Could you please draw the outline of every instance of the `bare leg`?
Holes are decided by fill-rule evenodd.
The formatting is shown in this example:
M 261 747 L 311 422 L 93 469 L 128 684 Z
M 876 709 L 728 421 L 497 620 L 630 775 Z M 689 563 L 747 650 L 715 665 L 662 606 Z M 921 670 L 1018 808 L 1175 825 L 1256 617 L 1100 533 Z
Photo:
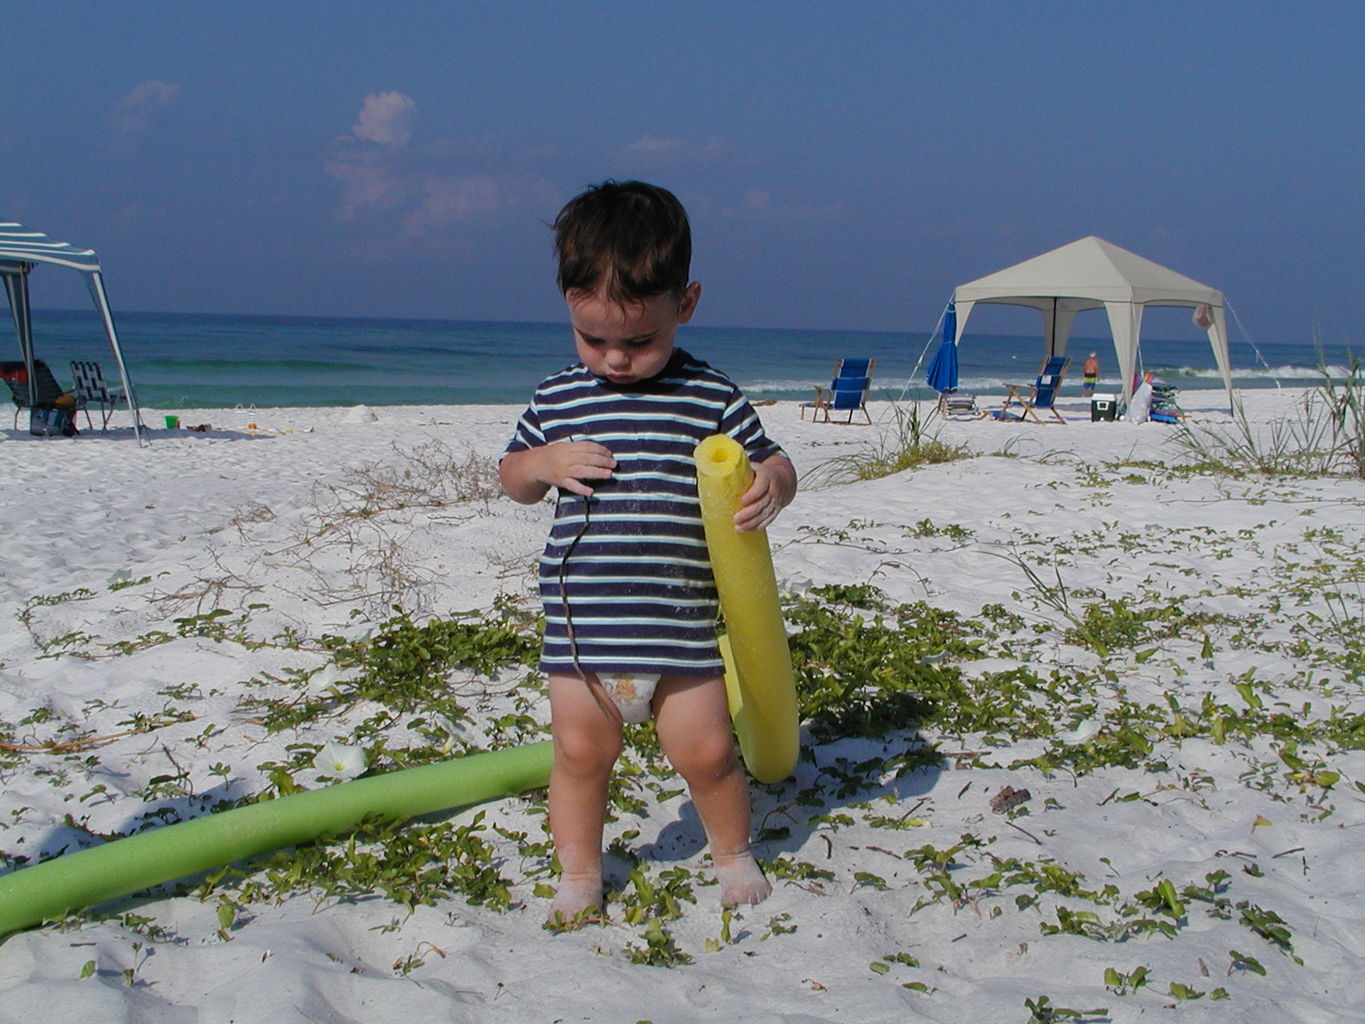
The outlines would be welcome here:
M 622 747 L 622 725 L 611 718 L 599 704 L 582 678 L 566 675 L 549 676 L 554 754 L 549 787 L 549 812 L 551 833 L 561 867 L 560 887 L 549 909 L 549 922 L 569 923 L 585 911 L 599 909 L 602 901 L 602 841 L 609 775 Z
M 733 742 L 723 680 L 719 678 L 694 678 L 674 676 L 661 679 L 654 700 L 657 731 L 665 753 L 686 782 L 706 831 L 721 888 L 721 900 L 724 905 L 758 904 L 772 892 L 749 848 L 750 810 L 748 787 Z

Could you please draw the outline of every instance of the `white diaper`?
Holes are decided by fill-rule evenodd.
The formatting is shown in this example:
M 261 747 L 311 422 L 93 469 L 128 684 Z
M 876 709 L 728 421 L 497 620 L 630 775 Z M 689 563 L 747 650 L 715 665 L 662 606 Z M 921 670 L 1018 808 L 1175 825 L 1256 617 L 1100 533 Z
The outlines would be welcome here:
M 656 674 L 632 673 L 622 672 L 598 675 L 608 695 L 621 713 L 625 722 L 635 724 L 647 721 L 652 712 L 651 701 L 661 676 Z

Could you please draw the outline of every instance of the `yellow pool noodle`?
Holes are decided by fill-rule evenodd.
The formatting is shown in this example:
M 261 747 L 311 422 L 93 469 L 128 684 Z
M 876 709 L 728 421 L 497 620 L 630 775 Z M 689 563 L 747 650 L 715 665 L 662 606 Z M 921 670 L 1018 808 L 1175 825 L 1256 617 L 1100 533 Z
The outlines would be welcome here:
M 705 534 L 726 629 L 721 643 L 729 708 L 746 767 L 754 778 L 765 783 L 778 783 L 793 773 L 799 753 L 799 717 L 793 674 L 766 531 L 736 532 L 732 519 L 754 475 L 742 446 L 726 435 L 712 435 L 701 442 L 694 451 Z

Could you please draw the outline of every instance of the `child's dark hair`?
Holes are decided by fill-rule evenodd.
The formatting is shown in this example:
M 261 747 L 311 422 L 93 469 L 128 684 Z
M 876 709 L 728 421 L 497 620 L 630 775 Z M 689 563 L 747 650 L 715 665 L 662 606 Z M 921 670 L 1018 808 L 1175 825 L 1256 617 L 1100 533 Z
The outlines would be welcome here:
M 602 293 L 616 303 L 631 303 L 670 292 L 681 297 L 689 282 L 691 246 L 690 224 L 683 206 L 672 193 L 663 188 L 636 181 L 618 182 L 609 180 L 590 187 L 565 205 L 553 224 L 558 262 L 557 284 L 562 292 Z

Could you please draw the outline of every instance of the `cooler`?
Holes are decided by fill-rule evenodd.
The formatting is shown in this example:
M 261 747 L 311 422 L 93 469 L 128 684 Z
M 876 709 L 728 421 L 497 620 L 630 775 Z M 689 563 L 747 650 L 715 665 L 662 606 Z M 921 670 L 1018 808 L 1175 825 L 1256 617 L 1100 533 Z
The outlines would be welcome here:
M 1091 404 L 1091 421 L 1114 421 L 1117 417 L 1117 396 L 1113 394 L 1097 394 L 1092 395 Z

